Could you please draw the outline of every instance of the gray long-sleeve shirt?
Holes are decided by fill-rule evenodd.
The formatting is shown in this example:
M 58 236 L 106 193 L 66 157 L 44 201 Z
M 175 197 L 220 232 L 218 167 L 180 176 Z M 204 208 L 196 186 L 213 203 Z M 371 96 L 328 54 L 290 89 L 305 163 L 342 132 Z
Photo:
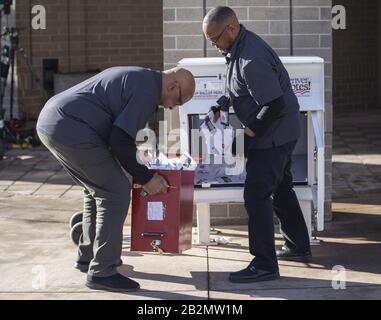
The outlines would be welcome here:
M 37 125 L 38 130 L 52 139 L 64 144 L 73 145 L 84 143 L 107 143 L 113 126 L 119 127 L 135 140 L 137 132 L 145 127 L 151 115 L 159 105 L 162 87 L 162 74 L 158 71 L 137 67 L 112 67 L 89 79 L 51 98 L 46 104 L 40 114 Z

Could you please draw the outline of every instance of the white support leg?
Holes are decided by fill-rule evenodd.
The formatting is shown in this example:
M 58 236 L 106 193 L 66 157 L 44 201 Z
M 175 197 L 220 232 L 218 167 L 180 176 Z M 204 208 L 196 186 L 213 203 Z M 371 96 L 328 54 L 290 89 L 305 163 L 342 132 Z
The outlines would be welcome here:
M 303 214 L 308 231 L 309 239 L 312 240 L 312 201 L 308 201 L 299 201 L 300 206 L 303 213 Z
M 210 204 L 206 203 L 197 203 L 196 207 L 197 213 L 197 239 L 195 245 L 216 245 L 216 243 L 214 242 L 210 242 Z

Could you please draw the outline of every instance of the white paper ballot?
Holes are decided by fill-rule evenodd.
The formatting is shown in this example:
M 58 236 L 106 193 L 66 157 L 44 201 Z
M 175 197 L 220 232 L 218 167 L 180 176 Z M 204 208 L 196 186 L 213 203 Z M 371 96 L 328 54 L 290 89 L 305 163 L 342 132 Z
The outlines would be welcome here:
M 225 127 L 221 124 L 221 120 L 219 117 L 216 122 L 212 122 L 217 131 L 214 134 L 209 131 L 204 121 L 200 128 L 205 140 L 207 147 L 207 153 L 210 155 L 216 155 L 225 156 L 225 150 L 231 150 L 234 138 L 234 132 L 232 126 Z
M 163 221 L 164 219 L 164 209 L 163 202 L 148 202 L 147 205 L 148 206 L 147 211 L 147 219 L 150 221 Z

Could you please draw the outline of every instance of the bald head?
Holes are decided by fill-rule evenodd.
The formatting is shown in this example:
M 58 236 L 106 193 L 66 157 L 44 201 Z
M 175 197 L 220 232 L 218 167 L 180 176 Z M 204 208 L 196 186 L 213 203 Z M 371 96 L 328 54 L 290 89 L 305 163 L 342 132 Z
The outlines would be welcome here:
M 171 109 L 176 106 L 181 105 L 185 103 L 190 100 L 193 96 L 195 91 L 195 82 L 193 74 L 189 71 L 183 68 L 176 67 L 163 72 L 163 77 L 162 92 L 161 103 L 165 108 L 169 108 Z

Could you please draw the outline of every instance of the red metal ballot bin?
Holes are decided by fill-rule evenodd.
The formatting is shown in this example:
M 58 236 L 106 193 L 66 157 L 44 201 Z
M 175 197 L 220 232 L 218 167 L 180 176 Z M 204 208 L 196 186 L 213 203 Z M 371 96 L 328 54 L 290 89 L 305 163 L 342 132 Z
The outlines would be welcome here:
M 193 203 L 194 183 L 194 171 L 190 170 L 153 170 L 153 172 L 157 172 L 165 178 L 170 187 L 167 194 L 154 195 L 154 196 L 149 195 L 143 196 L 141 193 L 142 189 L 133 189 L 132 194 L 132 210 L 131 233 L 131 251 L 143 251 L 173 253 L 178 253 L 191 248 L 192 242 Z

